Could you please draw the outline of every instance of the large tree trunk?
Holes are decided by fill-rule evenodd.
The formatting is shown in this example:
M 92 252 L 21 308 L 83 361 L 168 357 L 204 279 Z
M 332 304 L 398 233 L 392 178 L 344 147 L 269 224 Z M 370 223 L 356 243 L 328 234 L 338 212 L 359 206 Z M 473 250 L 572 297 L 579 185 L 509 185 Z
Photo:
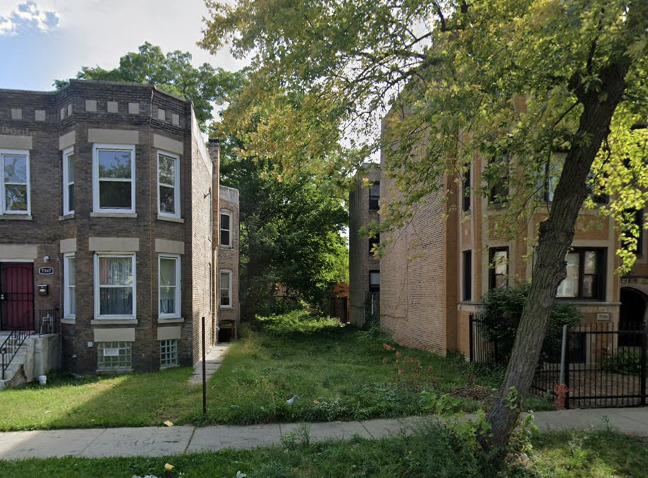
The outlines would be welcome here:
M 481 437 L 482 446 L 487 449 L 500 449 L 507 444 L 520 413 L 522 398 L 527 395 L 534 376 L 550 315 L 554 302 L 558 285 L 566 276 L 565 257 L 573 241 L 575 224 L 581 207 L 587 195 L 586 180 L 594 159 L 603 141 L 607 138 L 612 117 L 625 89 L 625 77 L 629 67 L 622 62 L 611 65 L 601 72 L 601 85 L 599 90 L 586 92 L 577 88 L 576 93 L 584 108 L 580 118 L 577 140 L 568 153 L 560 179 L 555 192 L 553 204 L 548 219 L 540 224 L 538 244 L 529 295 L 523 311 L 511 356 L 500 392 L 487 418 L 492 427 L 489 435 Z

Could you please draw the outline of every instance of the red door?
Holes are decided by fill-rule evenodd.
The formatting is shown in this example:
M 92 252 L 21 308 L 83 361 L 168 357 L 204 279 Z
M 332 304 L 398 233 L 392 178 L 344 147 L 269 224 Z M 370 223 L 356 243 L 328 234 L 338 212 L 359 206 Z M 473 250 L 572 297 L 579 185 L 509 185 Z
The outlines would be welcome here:
M 29 263 L 0 263 L 0 330 L 34 330 L 34 291 L 33 264 Z

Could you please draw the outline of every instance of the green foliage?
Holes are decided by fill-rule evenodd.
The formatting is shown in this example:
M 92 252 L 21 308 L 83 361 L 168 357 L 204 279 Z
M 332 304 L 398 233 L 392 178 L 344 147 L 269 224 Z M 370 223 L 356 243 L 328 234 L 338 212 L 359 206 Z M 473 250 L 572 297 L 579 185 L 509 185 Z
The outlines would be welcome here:
M 601 368 L 605 371 L 627 375 L 641 375 L 641 354 L 640 350 L 629 348 L 624 348 L 619 350 L 615 356 L 609 357 L 603 357 L 601 361 Z M 648 361 L 646 365 L 648 368 Z
M 497 343 L 499 357 L 498 358 L 501 363 L 507 362 L 511 352 L 522 313 L 525 304 L 530 290 L 530 284 L 526 283 L 515 287 L 492 289 L 482 297 L 483 306 L 482 313 L 479 317 L 481 321 L 480 334 L 488 341 Z M 563 325 L 576 325 L 583 317 L 575 305 L 559 301 L 554 304 L 541 354 L 541 360 L 559 361 L 561 348 Z
M 457 425 L 448 428 L 437 424 L 430 424 L 411 431 L 413 435 L 401 434 L 377 440 L 370 440 L 359 438 L 313 443 L 299 432 L 281 446 L 242 450 L 225 449 L 217 452 L 198 453 L 160 457 L 103 458 L 97 459 L 75 457 L 0 461 L 0 477 L 41 478 L 66 478 L 72 476 L 91 478 L 143 476 L 150 474 L 163 476 L 165 463 L 173 463 L 175 472 L 184 478 L 213 477 L 235 478 L 239 471 L 250 477 L 277 477 L 306 478 L 364 476 L 379 478 L 408 477 L 459 477 L 542 478 L 643 477 L 648 466 L 648 451 L 641 439 L 604 431 L 545 433 L 533 439 L 533 451 L 525 467 L 514 454 L 507 462 L 495 460 L 470 446 L 476 442 Z
M 212 118 L 212 103 L 222 104 L 242 87 L 246 72 L 229 72 L 205 63 L 196 68 L 192 65 L 192 54 L 177 50 L 164 54 L 159 46 L 146 42 L 138 48 L 138 52 L 130 52 L 121 57 L 117 69 L 107 70 L 99 66 L 92 67 L 84 66 L 77 74 L 77 79 L 132 82 L 155 85 L 165 92 L 185 97 L 193 102 L 196 118 L 203 129 Z M 55 80 L 55 86 L 60 89 L 68 83 L 63 80 Z
M 257 315 L 256 319 L 261 326 L 263 330 L 275 336 L 308 335 L 326 333 L 336 329 L 341 326 L 339 319 L 328 317 L 319 317 L 305 310 L 295 310 L 288 313 L 263 317 Z
M 274 162 L 260 158 L 243 158 L 234 152 L 235 144 L 228 144 L 232 154 L 222 156 L 221 179 L 223 184 L 237 188 L 240 192 L 241 251 L 241 300 L 244 316 L 252 317 L 257 313 L 279 312 L 287 304 L 295 304 L 302 300 L 316 308 L 321 308 L 332 283 L 346 279 L 348 268 L 348 249 L 342 231 L 348 221 L 348 215 L 343 205 L 343 192 L 334 181 L 300 174 L 284 178 L 273 173 Z

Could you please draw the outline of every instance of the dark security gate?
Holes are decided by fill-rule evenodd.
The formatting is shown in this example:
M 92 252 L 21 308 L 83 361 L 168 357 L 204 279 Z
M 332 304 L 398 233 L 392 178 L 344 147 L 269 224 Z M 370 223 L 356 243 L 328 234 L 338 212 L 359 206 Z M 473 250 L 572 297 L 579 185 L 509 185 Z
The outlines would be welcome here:
M 0 330 L 34 330 L 34 287 L 33 264 L 29 263 L 0 263 Z
M 641 322 L 636 324 L 624 323 L 622 327 L 613 323 L 601 323 L 573 326 L 568 329 L 564 364 L 561 368 L 561 352 L 562 339 L 547 348 L 555 353 L 541 358 L 531 388 L 531 393 L 552 400 L 558 399 L 565 408 L 589 408 L 645 406 L 647 402 L 648 337 L 645 323 Z M 509 357 L 502 352 L 496 341 L 485 339 L 481 320 L 471 315 L 469 322 L 470 362 L 506 365 Z

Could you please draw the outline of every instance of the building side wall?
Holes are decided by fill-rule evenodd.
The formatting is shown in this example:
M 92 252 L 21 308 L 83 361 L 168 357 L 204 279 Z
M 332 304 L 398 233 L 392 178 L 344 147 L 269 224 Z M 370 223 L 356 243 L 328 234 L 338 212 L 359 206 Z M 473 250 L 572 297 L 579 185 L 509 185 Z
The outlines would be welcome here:
M 380 170 L 377 164 L 364 164 L 356 175 L 349 197 L 350 209 L 349 238 L 349 283 L 350 323 L 359 327 L 365 326 L 366 313 L 371 313 L 371 300 L 368 300 L 369 290 L 369 270 L 380 270 L 380 262 L 374 255 L 369 253 L 369 238 L 361 233 L 362 228 L 373 222 L 379 222 L 378 211 L 369 210 L 369 185 L 376 181 L 380 181 Z
M 239 318 L 239 257 L 240 229 L 239 192 L 235 189 L 221 186 L 219 194 L 220 200 L 219 211 L 229 213 L 231 227 L 230 231 L 231 239 L 231 246 L 227 246 L 219 245 L 218 254 L 218 271 L 224 270 L 231 271 L 232 275 L 232 302 L 230 307 L 220 306 L 220 274 L 217 275 L 216 290 L 217 288 L 217 299 L 216 303 L 219 310 L 218 314 L 219 322 L 236 322 Z

